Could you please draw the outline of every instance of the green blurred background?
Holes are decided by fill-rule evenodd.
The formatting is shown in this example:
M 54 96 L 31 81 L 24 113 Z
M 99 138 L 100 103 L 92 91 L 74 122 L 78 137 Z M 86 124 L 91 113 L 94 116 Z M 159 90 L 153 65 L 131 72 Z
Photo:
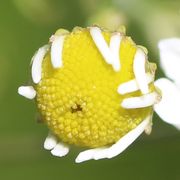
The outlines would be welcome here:
M 29 79 L 29 64 L 32 56 L 37 49 L 48 41 L 48 38 L 60 27 L 70 30 L 75 26 L 85 26 L 96 23 L 114 29 L 123 24 L 127 26 L 127 34 L 133 37 L 136 43 L 146 46 L 149 51 L 149 58 L 158 63 L 159 56 L 158 55 L 157 43 L 159 39 L 170 37 L 180 37 L 180 1 L 178 0 L 118 0 L 111 1 L 105 0 L 10 0 L 8 1 L 0 0 L 0 105 L 0 180 L 41 180 L 57 179 L 70 180 L 82 179 L 89 180 L 101 180 L 117 179 L 128 180 L 132 179 L 143 180 L 180 180 L 180 133 L 173 127 L 163 122 L 155 115 L 154 120 L 153 130 L 150 136 L 143 135 L 122 154 L 113 159 L 109 160 L 91 161 L 80 164 L 75 164 L 74 160 L 79 151 L 78 149 L 73 149 L 67 157 L 61 158 L 54 157 L 48 152 L 43 149 L 43 143 L 48 131 L 45 125 L 36 123 L 36 110 L 34 102 L 26 99 L 17 94 L 17 87 L 27 83 Z M 156 77 L 163 76 L 160 66 Z

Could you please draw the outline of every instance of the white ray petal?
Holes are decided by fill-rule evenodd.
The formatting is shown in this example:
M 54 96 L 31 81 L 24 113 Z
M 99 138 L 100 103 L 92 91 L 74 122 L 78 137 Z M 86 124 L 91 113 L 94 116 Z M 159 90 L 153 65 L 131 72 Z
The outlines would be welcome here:
M 103 36 L 100 28 L 96 27 L 90 27 L 90 33 L 95 44 L 105 60 L 108 64 L 111 64 L 112 62 L 112 58 L 113 58 L 110 50 Z
M 42 64 L 42 60 L 43 62 L 44 57 L 49 49 L 50 46 L 48 45 L 46 45 L 40 48 L 39 49 L 32 59 L 32 67 L 31 71 L 32 77 L 33 82 L 37 84 L 38 83 L 40 82 L 41 78 Z
M 120 50 L 120 46 L 122 38 L 120 35 L 120 33 L 115 33 L 117 34 L 113 34 L 110 40 L 110 49 L 113 56 L 112 63 L 112 65 L 115 71 L 119 71 L 121 67 L 120 60 L 120 56 L 119 54 Z
M 108 45 L 103 36 L 100 28 L 96 27 L 90 27 L 90 33 L 93 40 L 96 46 L 100 52 L 104 59 L 106 63 L 110 64 L 112 65 L 114 70 L 117 71 L 121 70 L 120 69 L 120 58 L 119 53 L 121 41 L 122 37 L 121 37 L 120 33 L 116 33 L 111 36 L 110 41 L 110 45 Z
M 76 163 L 79 163 L 93 159 L 94 159 L 94 154 L 98 152 L 99 151 L 104 150 L 104 147 L 103 149 L 99 148 L 95 148 L 97 149 L 92 149 L 86 150 L 80 153 L 79 154 L 75 160 Z
M 118 88 L 118 93 L 123 95 L 124 94 L 134 92 L 140 89 L 139 88 L 139 87 L 135 79 L 134 79 L 132 80 L 131 80 L 127 82 L 121 84 Z M 154 75 L 150 74 L 151 73 L 146 73 L 146 80 L 148 84 L 154 81 Z
M 129 132 L 124 136 L 117 142 L 113 145 L 110 147 L 99 148 L 87 150 L 85 151 L 80 153 L 77 157 L 75 161 L 78 163 L 93 159 L 97 160 L 100 159 L 107 158 L 111 158 L 116 156 L 123 152 L 126 148 L 136 140 L 143 132 L 149 124 L 150 118 L 150 116 L 148 116 L 145 120 L 140 123 L 137 127 Z
M 55 156 L 62 157 L 68 154 L 69 150 L 69 147 L 63 143 L 60 143 L 60 142 L 51 150 L 51 154 Z
M 36 94 L 36 92 L 32 86 L 20 86 L 18 89 L 18 93 L 23 96 L 29 99 L 31 99 L 35 98 Z
M 150 118 L 150 116 L 148 116 L 145 120 L 140 123 L 136 128 L 132 130 L 120 139 L 117 143 L 112 146 L 111 147 L 108 151 L 109 151 L 108 154 L 108 158 L 111 158 L 116 156 L 122 152 L 131 144 L 141 135 L 149 124 Z
M 52 43 L 51 50 L 51 62 L 53 67 L 56 68 L 60 68 L 62 65 L 63 61 L 62 61 L 63 45 L 65 36 L 58 36 L 60 37 L 56 37 Z
M 161 66 L 165 73 L 167 77 L 168 77 L 174 81 L 180 88 L 180 75 L 179 71 L 180 63 L 180 38 L 168 38 L 170 39 L 165 39 L 160 41 L 158 45 L 160 52 L 160 62 Z
M 50 150 L 54 148 L 57 144 L 58 142 L 57 137 L 50 132 L 49 133 L 47 137 L 44 142 L 44 147 L 46 150 Z
M 156 112 L 161 118 L 163 120 L 168 123 L 173 125 L 177 128 L 180 129 L 180 93 L 180 89 L 173 83 L 169 80 L 164 78 L 162 78 L 155 81 L 155 86 L 157 86 L 162 92 L 162 99 L 159 103 L 154 106 L 154 108 Z
M 148 135 L 150 135 L 152 131 L 152 125 L 153 125 L 152 121 L 153 115 L 153 110 L 152 113 L 149 117 L 149 122 L 145 129 L 145 133 Z
M 149 92 L 148 83 L 146 77 L 145 67 L 146 59 L 146 54 L 139 48 L 138 48 L 135 55 L 134 60 L 133 67 L 135 78 L 139 87 L 139 88 L 143 94 L 147 94 Z
M 122 101 L 121 106 L 126 109 L 142 108 L 154 105 L 154 104 L 158 103 L 158 102 L 160 99 L 159 94 L 157 92 L 153 92 L 142 96 L 136 97 L 126 98 Z

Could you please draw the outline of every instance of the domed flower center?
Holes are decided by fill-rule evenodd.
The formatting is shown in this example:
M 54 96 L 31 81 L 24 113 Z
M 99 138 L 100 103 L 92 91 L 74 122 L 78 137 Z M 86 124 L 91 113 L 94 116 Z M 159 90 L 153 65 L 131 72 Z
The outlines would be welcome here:
M 92 147 L 98 147 L 115 143 L 119 139 L 128 132 L 137 126 L 152 110 L 152 106 L 141 108 L 128 109 L 120 106 L 124 99 L 136 96 L 142 96 L 142 92 L 136 89 L 136 83 L 132 82 L 133 91 L 125 94 L 118 93 L 118 87 L 124 83 L 133 80 L 135 76 L 133 69 L 133 64 L 137 48 L 134 43 L 129 37 L 123 36 L 122 37 L 118 51 L 120 59 L 120 63 L 117 63 L 117 57 L 113 56 L 112 50 L 105 46 L 109 55 L 104 52 L 100 53 L 101 49 L 96 43 L 95 45 L 96 39 L 92 39 L 92 34 L 90 34 L 89 29 L 77 29 L 64 37 L 62 52 L 61 56 L 63 61 L 60 68 L 54 68 L 52 64 L 52 57 L 49 51 L 42 62 L 42 77 L 40 82 L 35 87 L 37 94 L 36 98 L 38 107 L 39 110 L 49 127 L 56 136 L 64 142 L 81 146 Z M 103 37 L 108 46 L 110 43 L 110 39 L 113 34 L 107 31 L 102 31 Z M 149 86 L 150 92 L 155 88 L 152 82 Z M 121 39 L 116 38 L 114 42 Z M 113 64 L 114 57 L 116 60 Z

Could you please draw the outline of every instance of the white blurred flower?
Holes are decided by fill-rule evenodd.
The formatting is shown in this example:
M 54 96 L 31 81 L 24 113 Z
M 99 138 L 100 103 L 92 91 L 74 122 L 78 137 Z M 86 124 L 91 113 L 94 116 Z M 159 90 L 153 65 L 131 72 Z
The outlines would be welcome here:
M 177 128 L 180 129 L 180 108 L 179 110 L 180 104 L 180 39 L 176 38 L 172 38 L 168 39 L 165 39 L 160 41 L 158 45 L 160 52 L 160 64 L 165 73 L 165 75 L 168 77 L 159 79 L 155 82 L 155 84 L 162 92 L 162 98 L 161 102 L 155 105 L 154 108 L 157 114 L 166 122 L 173 125 Z

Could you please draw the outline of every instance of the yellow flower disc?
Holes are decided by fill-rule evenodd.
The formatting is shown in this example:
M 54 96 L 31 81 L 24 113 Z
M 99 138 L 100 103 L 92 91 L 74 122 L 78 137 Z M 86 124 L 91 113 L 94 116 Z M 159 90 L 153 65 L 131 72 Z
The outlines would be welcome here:
M 120 48 L 121 70 L 117 72 L 114 71 L 111 65 L 107 64 L 93 41 L 88 28 L 75 28 L 72 32 L 66 35 L 64 40 L 62 57 L 63 61 L 63 67 L 56 69 L 52 67 L 50 52 L 47 53 L 43 61 L 42 68 L 42 77 L 40 83 L 34 86 L 37 92 L 36 101 L 41 115 L 51 131 L 63 142 L 85 147 L 98 147 L 106 145 L 110 145 L 118 141 L 121 137 L 134 128 L 152 112 L 152 107 L 141 108 L 137 109 L 125 109 L 121 107 L 121 103 L 124 98 L 142 95 L 140 91 L 123 95 L 118 94 L 117 90 L 119 85 L 124 82 L 134 79 L 133 66 L 133 62 L 137 47 L 133 41 L 127 36 L 123 35 Z M 112 33 L 106 30 L 102 30 L 103 35 L 107 43 L 109 43 Z M 152 83 L 150 87 L 154 87 Z

